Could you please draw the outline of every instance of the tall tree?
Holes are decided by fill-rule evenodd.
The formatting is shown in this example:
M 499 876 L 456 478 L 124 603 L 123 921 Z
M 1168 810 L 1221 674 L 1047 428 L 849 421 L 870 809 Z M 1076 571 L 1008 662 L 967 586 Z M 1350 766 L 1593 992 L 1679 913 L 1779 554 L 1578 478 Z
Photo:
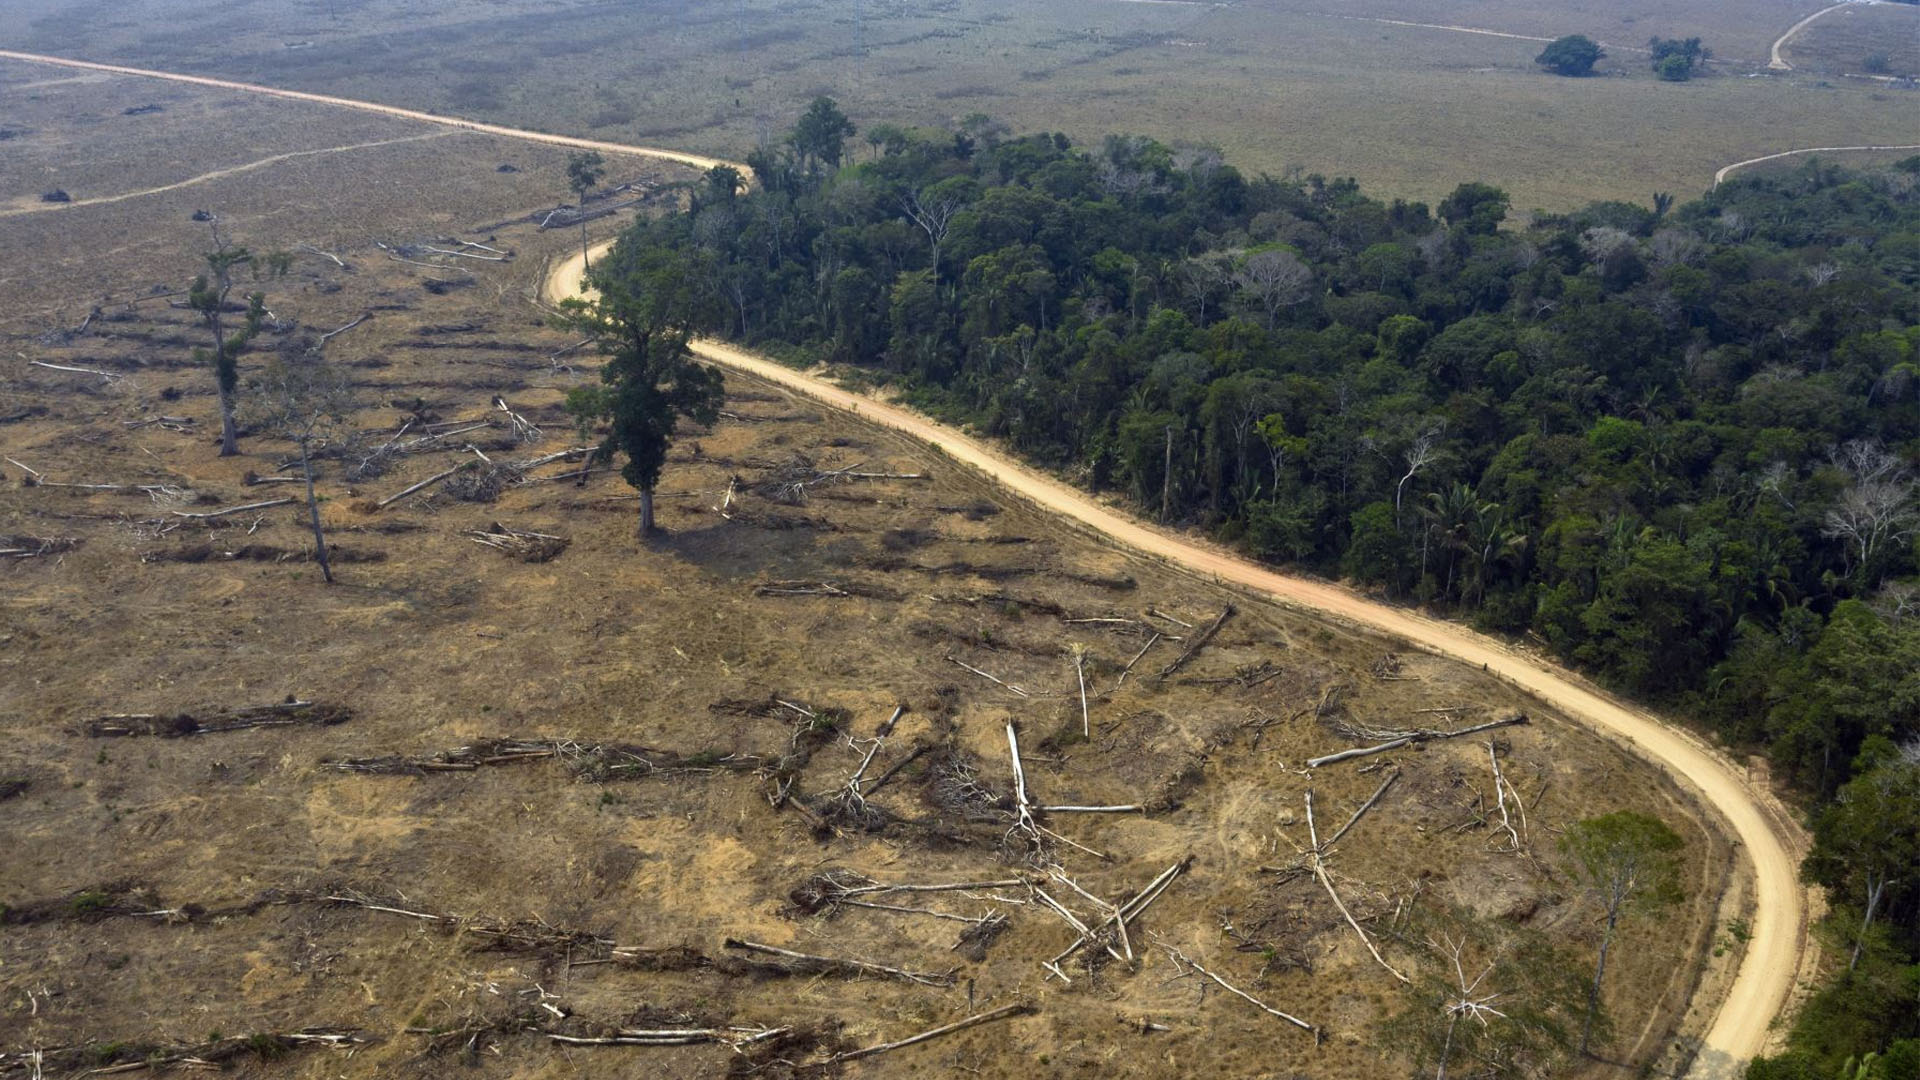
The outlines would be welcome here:
M 583 263 L 588 259 L 587 224 L 585 205 L 586 197 L 600 181 L 604 174 L 604 159 L 597 151 L 584 151 L 571 154 L 568 160 L 567 173 L 569 187 L 576 197 L 580 220 Z
M 1587 1053 L 1599 1008 L 1599 997 L 1611 943 L 1621 917 L 1633 908 L 1651 908 L 1673 902 L 1679 895 L 1677 853 L 1684 842 L 1659 818 L 1635 811 L 1621 811 L 1579 821 L 1569 827 L 1560 842 L 1561 851 L 1573 860 L 1572 870 L 1599 902 L 1605 917 L 1593 981 L 1589 989 L 1578 1052 Z
M 792 144 L 807 173 L 817 173 L 821 167 L 837 169 L 841 162 L 845 140 L 857 134 L 855 126 L 845 115 L 832 98 L 823 95 L 815 98 L 796 125 L 792 135 Z
M 704 425 L 714 423 L 724 396 L 721 372 L 694 360 L 688 348 L 693 326 L 713 317 L 703 286 L 698 253 L 677 248 L 649 234 L 645 222 L 629 231 L 588 278 L 592 296 L 562 301 L 570 326 L 591 337 L 608 360 L 602 370 L 604 393 L 575 395 L 574 410 L 597 410 L 610 426 L 601 451 L 610 457 L 617 450 L 628 458 L 621 474 L 640 494 L 639 534 L 644 537 L 654 531 L 653 495 L 673 436 L 682 417 Z
M 1842 787 L 1835 802 L 1814 819 L 1814 846 L 1802 868 L 1804 877 L 1828 888 L 1837 902 L 1859 905 L 1859 925 L 1850 957 L 1849 970 L 1856 969 L 1876 919 L 1891 912 L 1896 920 L 1909 926 L 1908 934 L 1920 939 L 1920 930 L 1911 929 L 1915 904 L 1903 902 L 1908 895 L 1920 895 L 1920 743 L 1911 744 L 1905 754 L 1894 749 L 1890 740 L 1878 737 L 1861 756 L 1873 762 L 1862 774 Z
M 229 333 L 225 318 L 234 283 L 233 276 L 237 268 L 253 265 L 254 257 L 246 248 L 231 245 L 222 240 L 217 219 L 212 227 L 215 250 L 204 255 L 208 273 L 196 276 L 189 289 L 189 306 L 199 314 L 213 337 L 213 351 L 195 350 L 197 362 L 211 362 L 216 375 L 221 419 L 221 457 L 238 454 L 235 416 L 235 396 L 238 385 L 238 359 L 259 330 L 267 313 L 263 293 L 249 292 L 240 327 Z

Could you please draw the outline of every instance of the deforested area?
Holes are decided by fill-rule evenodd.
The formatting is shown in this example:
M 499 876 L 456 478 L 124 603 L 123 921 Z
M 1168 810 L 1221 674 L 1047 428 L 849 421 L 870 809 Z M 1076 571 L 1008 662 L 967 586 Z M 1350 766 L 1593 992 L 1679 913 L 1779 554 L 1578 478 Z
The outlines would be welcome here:
M 597 384 L 601 356 L 539 301 L 549 266 L 580 248 L 574 219 L 542 229 L 567 193 L 563 156 L 464 135 L 370 150 L 397 158 L 278 196 L 262 170 L 153 195 L 138 219 L 31 212 L 0 220 L 8 238 L 72 256 L 10 269 L 0 453 L 0 1076 L 44 1077 L 216 1069 L 233 1076 L 1173 1076 L 1586 1075 L 1614 1061 L 1667 1069 L 1686 1059 L 1736 959 L 1749 888 L 1719 819 L 1642 758 L 1485 674 L 1403 642 L 1324 622 L 1106 543 L 914 440 L 733 372 L 709 422 L 682 422 L 654 492 L 657 533 L 636 537 L 638 499 L 568 394 Z M 619 161 L 585 203 L 671 201 L 694 173 Z M 1671 872 L 1614 911 L 1603 888 L 1605 853 L 1624 841 Z M 219 356 L 231 358 L 234 454 L 224 457 Z M 418 133 L 342 132 L 336 146 Z

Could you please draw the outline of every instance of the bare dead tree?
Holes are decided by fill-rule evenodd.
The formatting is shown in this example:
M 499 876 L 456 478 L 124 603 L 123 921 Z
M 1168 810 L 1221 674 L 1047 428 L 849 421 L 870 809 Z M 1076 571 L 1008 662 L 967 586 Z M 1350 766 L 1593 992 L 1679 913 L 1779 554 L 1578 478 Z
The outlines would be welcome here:
M 1407 470 L 1396 485 L 1395 500 L 1395 518 L 1399 521 L 1406 487 L 1419 473 L 1433 463 L 1440 454 L 1439 441 L 1445 430 L 1445 423 L 1441 420 L 1431 420 L 1417 430 L 1409 442 L 1401 458 Z
M 901 206 L 908 219 L 928 235 L 931 246 L 931 269 L 937 282 L 939 274 L 941 246 L 950 229 L 953 218 L 965 203 L 957 190 L 950 189 L 942 190 L 942 184 L 914 190 L 902 199 Z
M 1244 292 L 1258 300 L 1265 309 L 1267 330 L 1273 330 L 1279 309 L 1300 303 L 1307 295 L 1313 274 L 1310 267 L 1290 251 L 1274 248 L 1253 253 L 1243 261 L 1234 276 L 1234 280 Z
M 250 407 L 259 411 L 259 424 L 295 442 L 304 476 L 308 514 L 315 545 L 315 556 L 327 584 L 334 581 L 315 489 L 312 455 L 316 442 L 325 438 L 337 424 L 344 422 L 352 406 L 352 386 L 343 374 L 327 361 L 321 343 L 311 341 L 291 344 L 250 386 Z
M 1876 557 L 1913 536 L 1920 527 L 1920 508 L 1915 505 L 1916 482 L 1902 461 L 1874 440 L 1853 440 L 1833 450 L 1833 463 L 1850 477 L 1851 484 L 1824 516 L 1822 535 L 1846 543 L 1851 571 L 1870 574 Z
M 1505 1018 L 1507 1014 L 1495 1007 L 1503 994 L 1481 991 L 1482 985 L 1498 966 L 1498 958 L 1490 959 L 1480 974 L 1469 981 L 1463 959 L 1467 940 L 1444 935 L 1438 942 L 1429 938 L 1428 945 L 1451 961 L 1454 978 L 1441 1004 L 1447 1023 L 1435 1080 L 1446 1080 L 1458 1026 L 1462 1019 L 1477 1022 L 1484 1031 L 1489 1025 L 1489 1018 Z

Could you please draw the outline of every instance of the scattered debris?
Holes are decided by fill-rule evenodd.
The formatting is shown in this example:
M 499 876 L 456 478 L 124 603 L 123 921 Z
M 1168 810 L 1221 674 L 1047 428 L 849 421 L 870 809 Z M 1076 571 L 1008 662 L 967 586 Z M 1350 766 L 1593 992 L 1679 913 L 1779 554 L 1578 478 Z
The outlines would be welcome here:
M 171 715 L 147 714 L 119 714 L 101 717 L 86 724 L 83 733 L 94 738 L 153 736 L 168 738 L 228 732 L 254 728 L 288 726 L 332 726 L 351 720 L 353 713 L 348 707 L 290 699 L 278 704 L 217 709 L 198 717 L 187 713 Z

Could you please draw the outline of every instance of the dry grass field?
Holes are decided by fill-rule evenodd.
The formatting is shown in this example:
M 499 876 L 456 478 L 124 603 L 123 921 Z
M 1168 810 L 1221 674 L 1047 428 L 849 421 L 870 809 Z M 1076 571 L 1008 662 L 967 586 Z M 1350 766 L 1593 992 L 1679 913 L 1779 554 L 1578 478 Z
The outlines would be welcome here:
M 125 80 L 46 82 L 46 72 L 5 64 L 7 122 L 31 130 L 4 166 L 7 263 L 0 457 L 0 547 L 46 552 L 0 564 L 0 1054 L 50 1048 L 50 1077 L 211 1044 L 238 1077 L 762 1076 L 1017 1002 L 1035 1013 L 820 1072 L 853 1076 L 1279 1076 L 1361 1080 L 1401 1068 L 1378 1025 L 1406 999 L 1299 861 L 1312 791 L 1323 837 L 1399 776 L 1327 861 L 1340 896 L 1396 968 L 1439 971 L 1427 937 L 1467 932 L 1490 948 L 1538 937 L 1577 975 L 1592 959 L 1596 924 L 1553 842 L 1570 821 L 1628 806 L 1659 813 L 1685 837 L 1686 904 L 1628 924 L 1609 975 L 1611 1077 L 1685 1049 L 1695 977 L 1725 975 L 1725 919 L 1741 910 L 1732 853 L 1714 820 L 1626 751 L 1534 708 L 1480 673 L 1288 613 L 1103 546 L 903 440 L 738 378 L 721 422 L 680 440 L 663 486 L 661 537 L 636 540 L 630 491 L 603 472 L 578 485 L 567 460 L 496 474 L 481 465 L 534 459 L 575 444 L 559 401 L 589 373 L 533 300 L 544 270 L 576 237 L 508 223 L 556 202 L 561 155 L 465 134 L 421 140 L 415 127 Z M 260 282 L 275 318 L 244 367 L 371 313 L 325 346 L 359 400 L 319 481 L 341 581 L 322 585 L 296 505 L 191 517 L 281 496 L 290 443 L 249 431 L 239 458 L 217 457 L 212 375 L 190 359 L 204 331 L 172 304 L 207 242 L 195 210 L 215 210 L 233 240 L 301 253 L 286 278 Z M 1141 803 L 1141 813 L 1045 815 L 1048 853 L 1089 893 L 1121 899 L 1178 863 L 1188 868 L 1132 926 L 1139 966 L 1063 961 L 1064 984 L 1039 966 L 1076 938 L 1033 889 L 1095 919 L 1094 904 L 1041 875 L 1019 828 L 1006 725 L 1017 724 L 1028 786 L 1041 805 Z M 1306 771 L 1302 762 L 1396 727 L 1457 727 L 1525 710 L 1533 722 Z M 619 1027 L 794 1029 L 745 1049 L 562 1045 Z M 937 984 L 792 971 L 724 944 L 730 938 L 929 973 Z M 949 893 L 879 893 L 891 907 L 819 906 L 820 875 L 843 871 L 888 884 L 1028 880 Z M 178 720 L 295 698 L 319 703 L 330 721 L 181 735 Z M 149 195 L 45 211 L 19 197 L 58 183 L 78 199 L 109 199 L 293 151 L 388 141 L 388 145 L 291 159 Z M 1325 1032 L 1324 1044 L 1175 967 L 1162 942 Z M 528 562 L 472 541 L 502 526 L 567 540 Z M 1519 851 L 1499 825 L 1491 754 L 1525 810 Z M 354 1033 L 350 1049 L 301 1048 L 249 1036 L 314 1028 Z M 98 720 L 147 713 L 166 734 L 106 738 Z M 866 815 L 832 801 L 871 754 Z M 374 502 L 461 464 L 461 476 L 379 509 Z M 462 240 L 513 254 L 506 262 L 442 256 Z M 1005 930 L 968 949 L 958 939 L 998 914 Z M 1088 738 L 1070 650 L 1085 647 Z M 488 426 L 376 455 L 464 420 Z M 541 428 L 516 436 L 494 396 Z M 1202 647 L 1200 632 L 1231 603 L 1238 609 Z M 670 184 L 670 170 L 621 177 Z
M 814 93 L 835 94 L 859 123 L 941 124 L 979 110 L 1022 130 L 1061 130 L 1085 140 L 1116 130 L 1220 145 L 1248 172 L 1290 169 L 1358 177 L 1379 193 L 1434 200 L 1465 179 L 1504 185 L 1520 209 L 1566 210 L 1598 197 L 1647 201 L 1656 189 L 1691 196 L 1725 163 L 1796 146 L 1915 142 L 1913 99 L 1875 84 L 1819 85 L 1817 76 L 1761 75 L 1770 42 L 1820 0 L 1723 0 L 1699 5 L 1657 0 L 1602 9 L 1516 0 L 1376 0 L 1336 5 L 1304 0 L 1203 4 L 1055 0 L 1040 6 L 996 0 L 743 0 L 696 5 L 666 2 L 427 4 L 239 0 L 222 6 L 220 34 L 210 36 L 185 0 L 98 4 L 21 0 L 22 16 L 0 31 L 0 45 L 223 76 L 457 113 L 507 123 L 734 157 L 785 128 Z M 1727 63 L 1687 85 L 1660 84 L 1631 49 L 1653 36 L 1702 36 Z M 1541 39 L 1575 31 L 1616 45 L 1600 79 L 1560 80 L 1533 67 Z M 1517 39 L 1394 23 L 1480 28 Z

